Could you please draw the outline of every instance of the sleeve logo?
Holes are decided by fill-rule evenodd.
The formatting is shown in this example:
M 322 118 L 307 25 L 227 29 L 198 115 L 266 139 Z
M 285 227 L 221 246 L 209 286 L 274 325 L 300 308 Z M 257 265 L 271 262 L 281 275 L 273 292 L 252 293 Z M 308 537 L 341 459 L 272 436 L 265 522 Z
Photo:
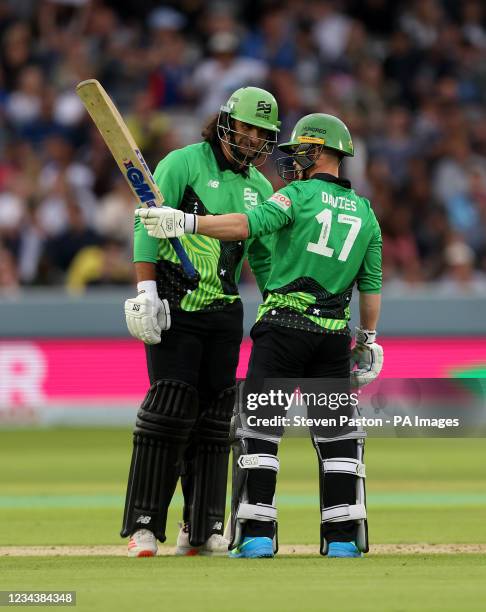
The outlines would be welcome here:
M 292 203 L 290 199 L 290 198 L 279 192 L 275 192 L 269 199 L 269 201 L 276 203 L 278 206 L 284 210 L 286 210 L 290 207 Z

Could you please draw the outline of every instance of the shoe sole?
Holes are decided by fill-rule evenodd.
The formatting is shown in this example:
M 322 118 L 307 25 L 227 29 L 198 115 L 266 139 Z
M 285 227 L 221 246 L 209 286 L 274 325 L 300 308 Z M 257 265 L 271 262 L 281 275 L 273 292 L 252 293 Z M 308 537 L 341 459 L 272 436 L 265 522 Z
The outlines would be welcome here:
M 197 548 L 177 548 L 175 554 L 177 556 L 197 556 L 201 553 L 200 552 Z
M 139 558 L 154 557 L 156 556 L 156 552 L 149 550 L 142 550 L 137 552 L 129 551 L 128 553 L 128 557 L 131 558 Z
M 229 558 L 235 558 L 233 559 L 244 558 L 248 559 L 259 558 L 273 558 L 276 556 L 272 553 L 268 553 L 258 554 L 258 553 L 250 555 L 243 554 L 239 553 L 240 554 L 229 554 Z
M 273 559 L 274 557 L 274 555 L 264 555 L 246 556 L 237 556 L 233 555 L 228 558 L 235 559 L 260 559 L 264 558 Z

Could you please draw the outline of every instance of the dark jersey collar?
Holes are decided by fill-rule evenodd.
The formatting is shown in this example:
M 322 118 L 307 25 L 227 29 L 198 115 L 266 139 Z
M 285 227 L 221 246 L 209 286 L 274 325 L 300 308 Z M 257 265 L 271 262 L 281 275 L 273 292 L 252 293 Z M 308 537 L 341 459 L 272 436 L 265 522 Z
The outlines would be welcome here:
M 226 158 L 221 148 L 220 143 L 215 141 L 208 142 L 209 143 L 219 168 L 222 171 L 229 170 L 236 174 L 248 175 L 248 168 L 246 167 L 238 168 Z
M 343 178 L 336 177 L 333 175 L 326 173 L 317 173 L 312 175 L 311 179 L 316 179 L 337 184 L 342 187 L 350 189 L 351 188 L 351 184 L 350 180 Z

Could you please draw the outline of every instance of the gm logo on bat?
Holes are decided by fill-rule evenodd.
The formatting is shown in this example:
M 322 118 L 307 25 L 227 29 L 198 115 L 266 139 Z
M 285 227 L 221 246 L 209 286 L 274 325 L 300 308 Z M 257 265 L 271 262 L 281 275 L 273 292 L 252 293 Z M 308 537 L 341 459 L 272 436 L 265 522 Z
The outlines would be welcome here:
M 146 182 L 144 174 L 137 168 L 136 168 L 131 160 L 123 160 L 123 164 L 126 170 L 126 175 L 129 181 L 141 202 L 145 204 L 149 207 L 156 205 L 155 196 L 149 185 Z

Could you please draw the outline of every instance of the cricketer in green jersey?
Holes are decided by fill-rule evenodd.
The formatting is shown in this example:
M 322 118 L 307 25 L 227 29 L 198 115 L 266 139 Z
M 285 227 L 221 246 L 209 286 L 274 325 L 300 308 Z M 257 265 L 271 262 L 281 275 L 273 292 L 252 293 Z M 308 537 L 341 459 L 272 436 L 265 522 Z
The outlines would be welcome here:
M 294 128 L 290 141 L 278 147 L 289 155 L 279 162 L 279 174 L 291 183 L 268 198 L 261 207 L 245 214 L 209 217 L 175 214 L 169 209 L 137 212 L 151 235 L 170 237 L 195 232 L 228 240 L 274 234 L 271 272 L 265 287 L 266 298 L 259 309 L 257 321 L 252 331 L 253 344 L 246 384 L 260 378 L 317 377 L 349 380 L 351 366 L 359 366 L 351 375 L 355 386 L 366 384 L 377 378 L 383 363 L 383 350 L 375 341 L 380 307 L 381 275 L 381 232 L 369 201 L 355 193 L 348 181 L 337 176 L 342 157 L 354 155 L 351 134 L 339 118 L 322 114 L 312 114 L 301 119 Z M 330 556 L 357 557 L 368 550 L 364 481 L 365 471 L 363 462 L 364 432 L 358 431 L 330 438 L 312 435 L 320 466 L 321 512 L 321 553 Z M 231 541 L 232 557 L 272 557 L 276 548 L 276 511 L 274 497 L 278 460 L 276 456 L 279 438 L 254 436 L 249 429 L 239 428 L 235 445 L 238 467 L 234 473 Z M 348 325 L 351 294 L 355 282 L 359 289 L 361 327 L 356 330 L 356 345 L 351 353 Z
M 270 271 L 270 238 L 232 239 L 224 240 L 198 235 L 181 236 L 182 245 L 198 273 L 195 279 L 187 277 L 169 242 L 149 235 L 139 217 L 135 223 L 134 256 L 139 294 L 124 305 L 129 332 L 146 343 L 147 365 L 151 386 L 138 414 L 123 522 L 122 536 L 130 536 L 128 556 L 154 556 L 157 551 L 157 539 L 164 541 L 168 507 L 180 476 L 184 497 L 183 521 L 177 543 L 177 554 L 189 555 L 227 552 L 228 542 L 222 537 L 225 508 L 229 446 L 228 435 L 235 395 L 235 379 L 242 336 L 242 307 L 237 284 L 243 262 L 246 256 L 262 291 Z M 178 212 L 209 216 L 253 211 L 272 194 L 272 186 L 257 168 L 272 150 L 279 130 L 277 104 L 272 94 L 259 88 L 245 87 L 234 92 L 203 132 L 203 141 L 169 153 L 157 166 L 154 176 L 167 205 Z

